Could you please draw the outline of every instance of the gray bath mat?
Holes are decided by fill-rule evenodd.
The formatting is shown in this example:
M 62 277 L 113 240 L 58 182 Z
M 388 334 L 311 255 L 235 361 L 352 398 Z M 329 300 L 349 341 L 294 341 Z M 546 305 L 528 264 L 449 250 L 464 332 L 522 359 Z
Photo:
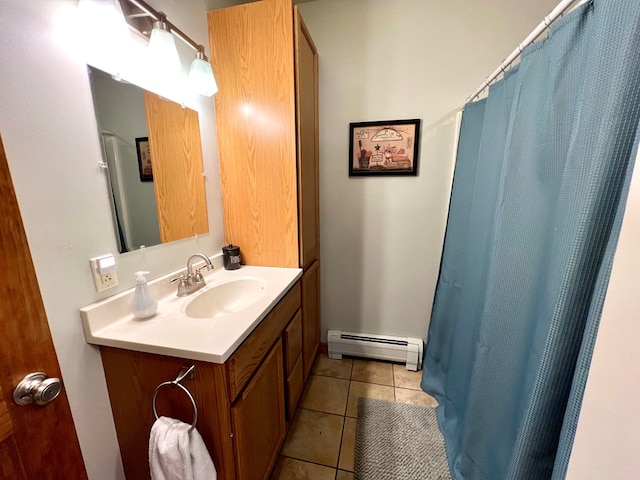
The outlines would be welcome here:
M 443 438 L 439 429 L 434 409 L 415 405 L 398 403 L 367 398 L 359 398 L 356 428 L 354 466 L 354 480 L 451 480 Z

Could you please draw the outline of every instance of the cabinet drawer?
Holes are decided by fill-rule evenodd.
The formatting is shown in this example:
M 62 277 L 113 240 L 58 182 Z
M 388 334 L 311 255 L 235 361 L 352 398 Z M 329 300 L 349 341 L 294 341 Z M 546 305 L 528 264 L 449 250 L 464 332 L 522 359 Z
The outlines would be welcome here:
M 292 369 L 302 350 L 302 314 L 300 310 L 298 312 L 288 325 L 284 332 L 285 365 L 287 376 L 291 373 Z
M 284 329 L 291 318 L 300 307 L 301 303 L 301 291 L 299 281 L 291 289 L 233 354 L 226 363 L 229 383 L 229 393 L 231 402 L 235 399 L 276 340 L 281 336 Z
M 299 355 L 286 382 L 287 416 L 288 421 L 292 421 L 296 407 L 301 396 L 304 387 L 303 370 L 303 362 L 302 355 Z

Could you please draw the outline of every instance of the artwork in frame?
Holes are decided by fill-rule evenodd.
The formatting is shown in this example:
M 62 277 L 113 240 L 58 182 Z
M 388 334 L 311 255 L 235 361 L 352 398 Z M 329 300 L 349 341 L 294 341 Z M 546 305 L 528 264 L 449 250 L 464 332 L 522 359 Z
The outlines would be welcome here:
M 140 179 L 142 182 L 153 181 L 153 174 L 151 156 L 148 137 L 140 137 L 135 139 L 136 141 L 136 147 L 139 167 Z
M 349 130 L 350 137 L 349 176 L 416 176 L 418 167 L 418 153 L 420 129 L 420 119 L 400 120 L 350 123 Z

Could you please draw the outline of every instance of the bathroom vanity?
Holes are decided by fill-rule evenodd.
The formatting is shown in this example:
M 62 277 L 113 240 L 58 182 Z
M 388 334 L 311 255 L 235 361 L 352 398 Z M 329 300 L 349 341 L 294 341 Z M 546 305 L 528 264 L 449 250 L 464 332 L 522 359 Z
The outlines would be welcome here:
M 269 478 L 320 345 L 320 276 L 318 106 L 318 62 L 316 48 L 293 0 L 265 0 L 209 11 L 208 18 L 212 64 L 220 91 L 215 97 L 221 185 L 226 242 L 241 245 L 243 262 L 264 267 L 245 267 L 229 273 L 216 268 L 209 287 L 193 294 L 193 302 L 175 298 L 168 299 L 164 290 L 156 317 L 138 322 L 121 304 L 104 307 L 102 316 L 83 308 L 83 321 L 87 342 L 100 345 L 105 373 L 126 476 L 134 480 L 149 478 L 148 453 L 149 432 L 155 419 L 152 406 L 156 387 L 179 376 L 184 367 L 196 366 L 194 378 L 180 382 L 192 395 L 198 412 L 197 427 L 213 458 L 220 480 L 248 480 Z M 259 278 L 263 272 L 289 272 L 289 281 L 265 281 L 265 295 L 239 312 L 229 312 L 225 305 L 212 305 L 202 299 L 215 288 L 215 283 L 231 283 L 231 275 Z M 161 389 L 156 397 L 157 413 L 192 423 L 195 412 L 190 397 L 180 388 L 170 386 Z M 261 285 L 251 282 L 243 283 L 243 292 L 251 297 Z M 167 288 L 168 279 L 163 279 L 155 288 Z M 214 280 L 218 274 L 228 279 Z M 238 290 L 228 286 L 226 293 Z
M 197 411 L 196 427 L 208 447 L 220 480 L 240 479 L 244 480 L 268 478 L 276 462 L 303 388 L 302 330 L 300 269 L 260 267 L 244 267 L 235 271 L 217 270 L 205 276 L 208 285 L 191 296 L 180 298 L 172 291 L 160 299 L 158 313 L 149 320 L 138 320 L 125 311 L 131 292 L 127 292 L 81 310 L 87 342 L 100 345 L 104 369 L 126 476 L 131 479 L 149 479 L 148 451 L 149 433 L 154 421 L 154 391 L 162 383 L 175 379 L 184 367 L 195 366 L 193 377 L 184 379 L 181 383 L 193 397 L 193 403 L 183 389 L 170 385 L 158 390 L 155 400 L 158 415 L 173 417 L 191 424 Z M 262 282 L 263 294 L 256 299 L 255 292 L 248 291 L 249 301 L 235 298 L 228 309 L 216 307 L 207 318 L 202 308 L 190 310 L 193 305 L 215 299 L 211 292 L 229 295 L 229 285 L 251 285 Z M 174 287 L 167 276 L 149 285 L 161 295 Z

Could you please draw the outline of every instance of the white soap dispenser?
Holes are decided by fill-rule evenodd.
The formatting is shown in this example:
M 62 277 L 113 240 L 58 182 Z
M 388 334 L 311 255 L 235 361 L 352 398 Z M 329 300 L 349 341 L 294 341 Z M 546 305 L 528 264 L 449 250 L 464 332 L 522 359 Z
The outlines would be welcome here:
M 137 284 L 135 288 L 132 304 L 132 312 L 135 317 L 140 318 L 147 318 L 155 314 L 157 310 L 157 302 L 147 284 L 145 276 L 151 272 L 146 271 L 135 272 Z

